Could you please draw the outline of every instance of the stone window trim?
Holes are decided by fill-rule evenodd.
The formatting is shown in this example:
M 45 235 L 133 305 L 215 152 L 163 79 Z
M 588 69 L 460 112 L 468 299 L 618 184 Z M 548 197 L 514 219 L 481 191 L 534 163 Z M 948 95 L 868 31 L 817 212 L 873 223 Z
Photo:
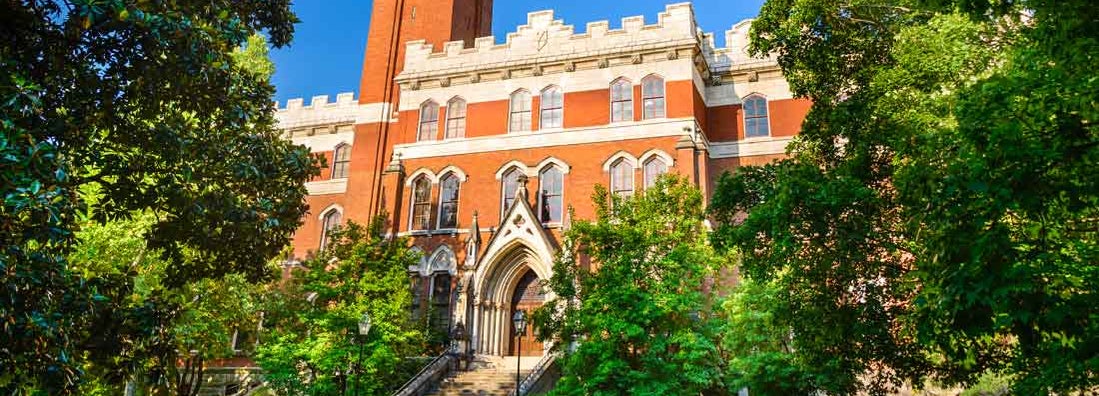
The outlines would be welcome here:
M 467 102 L 458 95 L 448 101 L 446 115 L 446 126 L 444 139 L 465 138 L 467 113 Z
M 642 79 L 642 119 L 646 120 L 653 119 L 666 118 L 666 82 L 664 78 L 657 74 L 650 74 Z M 650 103 L 653 103 L 652 110 L 650 113 Z
M 501 184 L 500 218 L 502 219 L 505 213 L 514 201 L 518 188 L 521 188 L 521 183 L 519 183 L 519 178 L 525 176 L 525 169 L 516 166 L 512 166 L 502 173 Z
M 634 181 L 634 173 L 636 166 L 630 159 L 624 158 L 619 158 L 612 163 L 610 167 L 610 189 L 611 193 L 622 197 L 629 197 L 633 195 L 635 190 Z
M 432 141 L 437 139 L 439 122 L 439 107 L 437 103 L 432 100 L 429 100 L 420 105 L 419 118 L 416 141 Z
M 458 215 L 460 211 L 461 186 L 463 181 L 463 177 L 455 172 L 451 171 L 443 174 L 438 183 L 439 187 L 439 200 L 436 230 L 441 231 L 450 230 L 454 230 L 458 228 Z M 445 221 L 448 217 L 452 218 L 451 222 Z M 447 210 L 454 212 L 449 214 Z M 451 194 L 451 187 L 453 187 L 453 191 Z
M 426 231 L 430 230 L 431 220 L 431 191 L 432 181 L 430 177 L 426 175 L 421 175 L 414 179 L 411 184 L 412 188 L 410 195 L 409 220 L 408 226 L 410 231 Z
M 508 133 L 530 132 L 532 127 L 532 98 L 530 92 L 525 89 L 520 89 L 513 92 L 509 97 Z
M 351 146 L 344 142 L 342 142 L 334 147 L 332 162 L 330 179 L 344 179 L 348 177 L 350 158 L 350 152 Z
M 564 201 L 565 187 L 565 176 L 567 172 L 557 165 L 552 163 L 541 168 L 539 175 L 538 200 L 536 212 L 542 224 L 546 226 L 560 224 L 564 218 L 565 205 Z M 549 190 L 544 188 L 547 177 L 552 172 L 556 172 L 556 177 L 560 179 L 553 190 Z M 548 214 L 543 206 L 547 204 L 547 199 L 556 198 L 559 202 L 559 206 L 554 210 L 558 213 L 553 213 L 554 209 L 550 208 Z
M 634 99 L 633 82 L 624 77 L 619 77 L 610 83 L 610 123 L 634 121 L 633 107 Z
M 327 246 L 331 230 L 340 225 L 342 221 L 343 212 L 343 208 L 337 205 L 332 205 L 324 210 L 319 217 L 321 224 L 321 230 L 319 250 L 323 251 Z
M 769 102 L 763 94 L 757 93 L 753 93 L 744 97 L 742 101 L 744 124 L 744 139 L 759 138 L 766 138 L 771 136 L 769 118 Z
M 564 103 L 563 99 L 564 95 L 563 90 L 560 86 L 554 85 L 549 85 L 542 90 L 540 94 L 540 111 L 539 130 L 552 129 L 559 129 L 563 128 L 563 111 Z
M 643 188 L 646 190 L 654 186 L 659 177 L 667 173 L 669 165 L 661 156 L 652 156 L 644 161 L 642 166 L 643 172 Z

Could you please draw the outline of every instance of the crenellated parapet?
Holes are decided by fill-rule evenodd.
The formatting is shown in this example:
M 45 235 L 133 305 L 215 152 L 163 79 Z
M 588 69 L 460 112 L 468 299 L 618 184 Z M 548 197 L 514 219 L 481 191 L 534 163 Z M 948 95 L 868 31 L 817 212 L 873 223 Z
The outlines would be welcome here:
M 706 85 L 717 84 L 730 73 L 755 70 L 774 69 L 778 66 L 773 57 L 760 59 L 749 56 L 746 49 L 751 20 L 741 21 L 725 32 L 727 47 L 715 48 L 713 34 L 704 33 L 698 28 L 691 3 L 678 3 L 665 6 L 654 24 L 647 24 L 643 16 L 623 17 L 620 29 L 610 29 L 610 23 L 606 20 L 587 23 L 585 33 L 576 33 L 574 26 L 556 18 L 552 9 L 528 13 L 527 23 L 508 33 L 504 43 L 496 44 L 494 36 L 476 38 L 472 48 L 466 48 L 463 41 L 446 42 L 440 50 L 422 40 L 407 42 L 403 72 L 395 78 L 407 90 L 416 90 L 554 74 L 678 60 L 693 63 L 699 77 Z
M 748 19 L 737 23 L 729 30 L 725 31 L 726 47 L 722 48 L 717 48 L 714 43 L 714 35 L 709 33 L 703 35 L 702 50 L 712 73 L 717 74 L 733 73 L 743 71 L 770 69 L 777 67 L 777 58 L 773 55 L 762 57 L 754 57 L 749 54 L 748 48 L 750 43 L 749 34 L 753 19 Z
M 422 40 L 407 42 L 404 68 L 397 81 L 413 89 L 464 83 L 475 83 L 485 80 L 500 80 L 553 73 L 592 69 L 679 59 L 689 59 L 698 46 L 698 30 L 690 2 L 667 5 L 659 15 L 655 24 L 646 24 L 644 16 L 623 17 L 620 29 L 611 29 L 608 20 L 587 23 L 586 33 L 576 33 L 574 27 L 555 17 L 553 10 L 529 12 L 527 23 L 508 34 L 504 43 L 498 45 L 493 36 L 477 38 L 472 48 L 465 48 L 462 41 L 446 42 L 440 52 Z
M 384 112 L 388 107 L 381 104 L 360 104 L 356 99 L 354 93 L 339 93 L 333 103 L 327 95 L 314 96 L 309 105 L 305 105 L 304 98 L 296 98 L 288 100 L 285 107 L 278 106 L 276 117 L 279 128 L 284 130 L 293 137 L 304 136 L 311 136 L 344 129 L 358 123 L 376 122 L 384 116 Z

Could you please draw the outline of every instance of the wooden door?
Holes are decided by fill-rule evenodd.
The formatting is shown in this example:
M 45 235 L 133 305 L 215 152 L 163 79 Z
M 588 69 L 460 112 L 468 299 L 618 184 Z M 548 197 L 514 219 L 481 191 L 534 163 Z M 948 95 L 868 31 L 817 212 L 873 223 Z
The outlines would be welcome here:
M 545 298 L 538 278 L 533 271 L 528 270 L 518 284 L 513 294 L 508 319 L 511 320 L 517 310 L 524 310 L 527 315 L 527 325 L 522 337 L 516 337 L 513 329 L 510 333 L 509 356 L 517 356 L 517 342 L 521 349 L 521 356 L 541 356 L 543 352 L 543 344 L 536 340 L 533 326 L 530 319 L 530 314 L 536 309 L 542 306 Z

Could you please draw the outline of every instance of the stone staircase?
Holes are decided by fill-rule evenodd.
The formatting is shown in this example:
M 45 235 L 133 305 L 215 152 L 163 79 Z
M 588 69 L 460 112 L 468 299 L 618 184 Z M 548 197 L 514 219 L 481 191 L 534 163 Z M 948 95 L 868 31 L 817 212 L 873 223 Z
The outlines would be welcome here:
M 444 379 L 437 388 L 426 395 L 452 396 L 501 396 L 513 394 L 515 388 L 517 363 L 515 357 L 505 357 L 494 360 L 478 362 L 473 370 L 467 371 L 459 371 Z M 529 374 L 533 364 L 537 363 L 539 357 L 523 357 L 520 369 L 521 376 L 524 377 Z

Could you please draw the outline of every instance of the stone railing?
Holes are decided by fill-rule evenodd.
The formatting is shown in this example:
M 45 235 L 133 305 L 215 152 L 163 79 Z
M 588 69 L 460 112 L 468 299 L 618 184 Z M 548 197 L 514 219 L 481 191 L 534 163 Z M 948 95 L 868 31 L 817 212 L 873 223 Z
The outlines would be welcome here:
M 432 386 L 437 384 L 445 377 L 457 368 L 457 356 L 452 348 L 444 352 L 435 358 L 393 394 L 393 396 L 420 396 L 425 394 L 430 391 Z
M 523 378 L 517 390 L 513 395 L 525 395 L 541 387 L 537 386 L 542 381 L 548 370 L 552 367 L 557 358 L 557 353 L 553 352 L 547 352 L 538 362 L 527 376 Z

